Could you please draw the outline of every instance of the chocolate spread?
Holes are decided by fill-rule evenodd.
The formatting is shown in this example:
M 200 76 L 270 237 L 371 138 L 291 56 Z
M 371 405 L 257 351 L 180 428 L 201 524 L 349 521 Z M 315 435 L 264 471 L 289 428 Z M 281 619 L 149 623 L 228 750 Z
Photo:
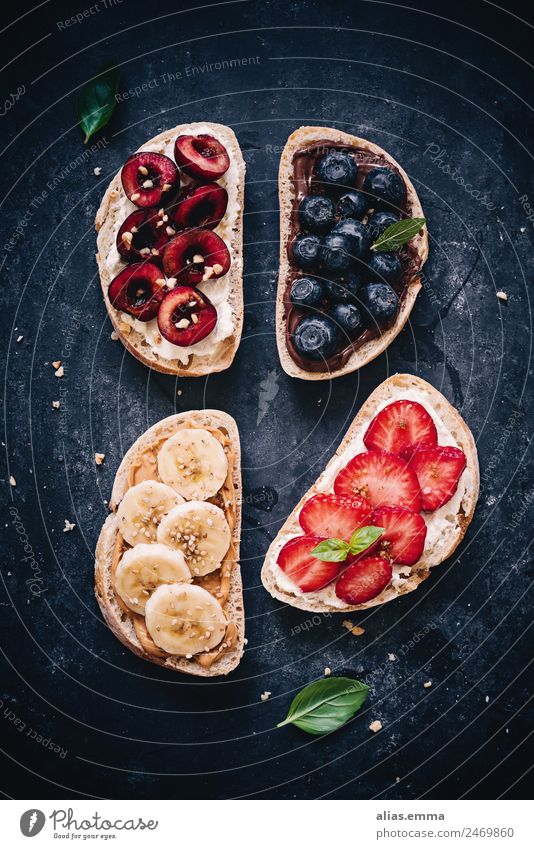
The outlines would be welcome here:
M 301 271 L 293 261 L 291 247 L 293 241 L 300 231 L 298 209 L 303 198 L 309 194 L 324 194 L 324 187 L 314 179 L 317 160 L 331 150 L 343 150 L 353 154 L 358 164 L 356 188 L 361 190 L 367 173 L 376 166 L 386 166 L 398 172 L 394 165 L 383 156 L 338 142 L 325 140 L 315 142 L 296 151 L 293 157 L 293 178 L 294 196 L 287 249 L 289 268 L 285 286 L 284 301 L 286 324 L 286 346 L 294 362 L 304 370 L 312 372 L 330 372 L 340 369 L 345 365 L 352 353 L 367 342 L 379 336 L 381 332 L 394 324 L 396 315 L 387 326 L 380 328 L 375 325 L 364 329 L 350 344 L 327 360 L 318 362 L 307 360 L 300 356 L 294 347 L 292 336 L 298 323 L 307 310 L 291 305 L 290 298 L 291 284 L 297 276 L 305 276 L 308 272 Z M 398 253 L 404 269 L 400 281 L 392 286 L 399 297 L 399 309 L 411 282 L 420 270 L 421 264 L 417 251 L 408 243 Z M 412 204 L 408 198 L 403 211 L 408 217 L 412 217 Z

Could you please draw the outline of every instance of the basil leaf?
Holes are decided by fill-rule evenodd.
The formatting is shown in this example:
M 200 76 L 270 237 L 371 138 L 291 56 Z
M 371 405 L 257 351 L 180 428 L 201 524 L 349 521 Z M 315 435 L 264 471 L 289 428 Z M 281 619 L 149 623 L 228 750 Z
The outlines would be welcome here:
M 85 135 L 84 143 L 88 142 L 92 135 L 105 126 L 110 119 L 116 105 L 115 96 L 118 90 L 120 72 L 115 62 L 103 67 L 99 73 L 85 84 L 80 93 L 77 102 L 77 113 L 80 125 Z
M 312 550 L 311 555 L 317 559 L 330 562 L 340 562 L 346 559 L 349 553 L 349 545 L 348 543 L 336 538 L 332 538 L 324 540 L 320 543 Z
M 349 544 L 350 554 L 356 555 L 364 551 L 374 543 L 384 532 L 384 528 L 373 526 L 365 526 L 355 531 L 351 537 Z
M 357 680 L 344 677 L 333 677 L 319 680 L 311 683 L 298 693 L 291 704 L 286 719 L 277 725 L 278 728 L 291 723 L 308 733 L 314 735 L 321 735 L 334 731 L 346 723 L 359 709 L 366 700 L 369 690 L 366 685 Z
M 376 251 L 395 251 L 411 240 L 422 228 L 425 223 L 425 218 L 408 218 L 394 223 L 387 228 L 372 245 L 371 250 Z

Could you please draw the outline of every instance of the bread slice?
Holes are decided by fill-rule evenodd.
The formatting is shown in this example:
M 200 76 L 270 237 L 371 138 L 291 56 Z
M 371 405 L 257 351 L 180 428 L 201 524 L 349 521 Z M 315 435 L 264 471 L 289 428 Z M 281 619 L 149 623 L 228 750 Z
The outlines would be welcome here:
M 142 333 L 125 325 L 123 313 L 113 308 L 108 297 L 108 288 L 113 278 L 126 266 L 116 248 L 117 233 L 126 216 L 136 208 L 127 198 L 122 187 L 120 170 L 115 176 L 107 189 L 97 213 L 95 221 L 98 251 L 96 256 L 105 304 L 116 333 L 130 353 L 146 365 L 160 372 L 187 377 L 197 377 L 224 370 L 231 365 L 241 338 L 244 311 L 242 284 L 243 262 L 242 231 L 245 165 L 237 139 L 233 131 L 225 125 L 204 122 L 179 125 L 154 137 L 140 147 L 138 151 L 153 151 L 166 154 L 173 158 L 172 147 L 177 136 L 186 133 L 203 133 L 212 134 L 224 144 L 228 151 L 231 162 L 230 169 L 218 182 L 226 187 L 229 195 L 229 207 L 232 200 L 236 204 L 237 212 L 235 224 L 227 237 L 230 246 L 231 256 L 229 304 L 232 318 L 232 329 L 230 335 L 218 342 L 214 352 L 207 354 L 192 354 L 186 366 L 178 359 L 168 359 L 150 348 Z
M 279 277 L 276 302 L 276 334 L 278 350 L 283 369 L 290 376 L 308 380 L 328 380 L 356 371 L 382 353 L 401 331 L 408 319 L 422 285 L 418 275 L 411 280 L 394 324 L 377 338 L 369 340 L 356 349 L 341 368 L 323 372 L 314 372 L 303 369 L 292 359 L 286 344 L 286 313 L 284 299 L 287 282 L 291 270 L 287 254 L 287 245 L 291 230 L 291 215 L 295 197 L 293 179 L 293 155 L 301 148 L 325 140 L 359 148 L 384 159 L 396 168 L 405 181 L 407 193 L 407 211 L 410 217 L 425 217 L 415 189 L 407 174 L 391 155 L 378 146 L 368 141 L 333 128 L 317 127 L 301 127 L 289 137 L 281 156 L 279 171 L 280 239 Z M 428 234 L 425 226 L 421 232 L 412 240 L 422 267 L 428 256 Z
M 411 374 L 396 374 L 380 384 L 363 405 L 323 473 L 301 499 L 282 527 L 268 550 L 261 574 L 262 583 L 274 598 L 304 610 L 325 613 L 343 613 L 364 609 L 388 602 L 417 588 L 430 575 L 430 569 L 451 556 L 464 536 L 473 516 L 478 497 L 480 480 L 476 445 L 470 430 L 456 409 L 429 383 Z M 336 598 L 332 590 L 328 599 L 314 597 L 315 593 L 295 594 L 280 586 L 275 566 L 279 551 L 288 538 L 302 534 L 298 519 L 301 507 L 314 494 L 331 491 L 331 481 L 354 455 L 365 450 L 362 440 L 367 427 L 380 408 L 393 401 L 407 397 L 420 402 L 434 418 L 439 434 L 447 432 L 455 443 L 466 454 L 467 464 L 458 486 L 459 503 L 454 505 L 452 500 L 434 513 L 433 540 L 429 543 L 429 533 L 422 558 L 412 567 L 399 567 L 399 573 L 380 595 L 363 604 L 351 606 Z M 439 444 L 446 444 L 442 435 Z
M 239 434 L 235 420 L 225 413 L 217 410 L 203 410 L 176 414 L 162 420 L 147 430 L 131 447 L 125 455 L 116 474 L 110 502 L 111 515 L 106 519 L 98 540 L 95 556 L 95 592 L 97 600 L 107 624 L 118 639 L 136 655 L 164 667 L 192 675 L 206 677 L 229 674 L 239 663 L 244 651 L 244 615 L 242 585 L 239 562 L 239 552 L 241 529 L 241 507 L 242 493 Z M 118 602 L 112 584 L 111 567 L 118 531 L 117 509 L 129 486 L 128 481 L 130 470 L 148 448 L 156 442 L 174 434 L 178 425 L 185 424 L 221 428 L 227 433 L 232 445 L 234 456 L 232 475 L 235 494 L 236 516 L 233 538 L 236 554 L 236 561 L 232 569 L 228 602 L 224 607 L 229 620 L 237 626 L 238 635 L 234 646 L 222 654 L 209 668 L 205 668 L 195 661 L 176 656 L 160 658 L 145 652 L 137 636 L 131 616 L 126 613 Z

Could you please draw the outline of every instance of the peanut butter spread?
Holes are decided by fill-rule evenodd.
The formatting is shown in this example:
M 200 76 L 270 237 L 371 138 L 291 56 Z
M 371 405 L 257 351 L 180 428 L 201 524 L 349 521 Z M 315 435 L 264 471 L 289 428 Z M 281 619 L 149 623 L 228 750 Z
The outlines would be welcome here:
M 233 479 L 234 455 L 230 438 L 224 429 L 202 425 L 188 421 L 176 426 L 175 430 L 197 428 L 208 431 L 222 446 L 228 459 L 228 470 L 224 484 L 215 496 L 207 500 L 223 510 L 231 532 L 231 542 L 224 559 L 219 568 L 206 575 L 193 578 L 193 583 L 199 585 L 217 599 L 225 611 L 229 596 L 232 572 L 237 560 L 234 539 L 237 509 Z M 171 656 L 155 644 L 146 627 L 145 617 L 129 609 L 115 590 L 115 574 L 119 563 L 125 551 L 129 546 L 118 531 L 111 566 L 111 576 L 116 599 L 120 607 L 132 619 L 137 637 L 145 653 L 154 657 L 164 658 Z M 143 453 L 130 467 L 127 483 L 127 489 L 146 480 L 159 480 L 157 457 L 160 447 L 172 434 L 167 434 L 146 448 Z M 219 657 L 236 643 L 239 632 L 235 623 L 228 621 L 224 639 L 215 649 L 195 655 L 191 660 L 196 662 L 204 668 L 210 668 Z

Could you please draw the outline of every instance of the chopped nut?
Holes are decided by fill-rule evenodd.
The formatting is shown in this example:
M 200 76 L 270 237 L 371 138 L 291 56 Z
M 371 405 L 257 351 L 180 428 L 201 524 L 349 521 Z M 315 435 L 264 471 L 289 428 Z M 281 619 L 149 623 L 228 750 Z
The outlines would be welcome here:
M 262 693 L 260 697 L 262 702 L 263 702 L 267 701 L 270 697 L 271 693 L 271 691 L 264 691 L 266 692 Z
M 190 326 L 190 322 L 188 319 L 184 318 L 174 324 L 178 330 L 179 329 L 185 329 Z
M 137 167 L 139 172 L 142 176 L 147 176 L 149 172 L 148 173 L 148 169 L 145 166 L 141 165 Z
M 330 676 L 332 671 L 330 667 L 325 667 L 324 672 L 324 676 L 326 677 Z
M 194 264 L 200 264 L 204 262 L 204 258 L 203 256 L 199 254 L 195 254 L 193 257 L 193 260 L 192 260 Z
M 63 531 L 64 533 L 69 532 L 71 532 L 76 526 L 75 524 L 70 522 L 66 519 L 64 521 L 64 526 Z
M 206 266 L 202 280 L 205 281 L 209 280 L 214 274 L 214 268 L 210 266 Z
M 56 401 L 52 401 L 52 408 L 55 409 L 59 409 L 60 407 L 60 401 L 58 400 L 54 400 Z
M 16 480 L 14 476 L 12 474 L 9 479 L 9 482 L 12 487 L 15 487 L 16 485 Z
M 213 266 L 213 270 L 215 274 L 220 274 L 223 270 L 223 266 L 217 263 L 216 262 Z
M 155 282 L 158 285 L 161 287 L 165 286 L 166 280 L 165 282 L 165 278 L 157 278 Z
M 167 284 L 170 288 L 174 288 L 176 284 L 177 280 L 178 279 L 174 277 L 170 277 L 168 278 L 167 279 Z
M 93 172 L 95 176 L 100 176 L 102 169 L 100 166 L 98 166 L 93 169 Z
M 142 187 L 145 189 L 148 189 L 153 188 L 153 181 L 149 179 L 147 179 L 142 183 Z
M 58 369 L 61 365 L 61 361 L 57 360 L 52 362 L 52 365 L 54 369 Z
M 64 375 L 64 368 L 62 365 L 58 367 L 54 373 L 57 379 L 58 378 L 62 378 Z
M 133 240 L 133 233 L 129 231 L 125 231 L 122 235 L 122 239 L 124 242 L 131 243 Z
M 508 299 L 508 294 L 503 291 L 498 291 L 496 294 L 498 299 L 503 301 L 507 301 Z
M 162 191 L 165 192 L 169 191 L 172 187 L 172 184 L 168 183 L 164 183 L 162 187 Z
M 343 627 L 349 631 L 355 636 L 360 636 L 364 634 L 366 630 L 361 627 L 356 625 L 350 620 L 344 620 L 342 623 Z
M 105 454 L 104 453 L 100 453 L 96 452 L 94 456 L 96 465 L 100 465 L 99 466 L 103 464 L 105 458 Z
M 370 730 L 374 733 L 378 732 L 379 731 L 383 728 L 382 722 L 379 720 L 374 720 L 369 726 L 369 730 Z
M 131 195 L 130 200 L 133 202 L 139 199 L 140 197 L 140 193 L 136 192 Z
M 17 338 L 17 343 L 20 343 L 24 339 L 23 335 L 19 335 Z
M 431 681 L 427 681 L 423 683 L 423 687 L 427 689 L 431 687 L 432 686 L 432 682 Z
M 197 324 L 199 320 L 198 315 L 195 313 L 191 315 L 191 319 L 194 324 Z
M 175 235 L 176 231 L 173 227 L 167 225 L 166 230 L 167 235 L 171 236 Z

